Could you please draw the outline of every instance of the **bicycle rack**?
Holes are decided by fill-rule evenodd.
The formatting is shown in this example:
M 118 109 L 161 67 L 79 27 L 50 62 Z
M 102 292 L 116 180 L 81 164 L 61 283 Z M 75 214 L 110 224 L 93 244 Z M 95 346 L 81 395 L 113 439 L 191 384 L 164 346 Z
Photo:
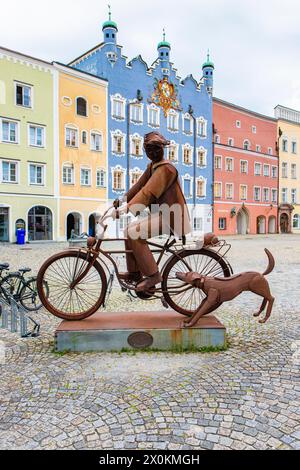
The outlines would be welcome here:
M 0 299 L 1 315 L 1 328 L 11 331 L 12 333 L 16 333 L 19 331 L 21 338 L 35 337 L 39 336 L 40 330 L 40 324 L 34 320 L 22 306 L 18 305 L 16 301 L 11 296 L 8 303 Z M 33 324 L 32 330 L 29 330 L 29 323 Z

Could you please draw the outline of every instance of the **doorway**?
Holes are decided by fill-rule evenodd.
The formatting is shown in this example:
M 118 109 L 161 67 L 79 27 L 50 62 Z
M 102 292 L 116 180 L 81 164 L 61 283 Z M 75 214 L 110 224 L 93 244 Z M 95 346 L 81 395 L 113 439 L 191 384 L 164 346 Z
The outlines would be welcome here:
M 73 213 L 68 214 L 67 219 L 67 240 L 71 239 L 73 234 L 78 236 L 81 235 L 82 231 L 82 218 L 80 214 L 75 212 Z
M 28 241 L 49 241 L 53 239 L 52 220 L 52 213 L 50 209 L 46 207 L 42 206 L 34 206 L 28 213 Z
M 269 217 L 268 226 L 268 233 L 271 234 L 275 234 L 276 232 L 276 218 L 275 216 L 271 216 Z
M 287 214 L 286 213 L 282 213 L 280 217 L 280 227 L 281 233 L 289 233 L 289 218 Z
M 237 233 L 240 235 L 245 235 L 248 233 L 249 221 L 249 217 L 248 212 L 245 208 L 241 208 L 237 215 Z
M 9 240 L 9 208 L 0 208 L 0 242 L 8 242 Z
M 264 216 L 260 216 L 258 217 L 257 218 L 257 234 L 265 234 L 266 232 L 266 218 Z

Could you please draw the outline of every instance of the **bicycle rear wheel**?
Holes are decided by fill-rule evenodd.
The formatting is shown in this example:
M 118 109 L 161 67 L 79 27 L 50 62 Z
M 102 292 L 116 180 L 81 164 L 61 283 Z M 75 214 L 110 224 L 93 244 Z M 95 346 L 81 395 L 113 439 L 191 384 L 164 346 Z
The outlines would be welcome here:
M 174 255 L 167 264 L 163 272 L 163 276 L 162 289 L 164 293 L 164 297 L 169 306 L 179 313 L 190 317 L 200 305 L 206 296 L 199 288 L 195 288 L 186 284 L 176 277 L 176 272 L 186 273 L 191 271 L 199 273 L 205 276 L 217 277 L 229 277 L 231 273 L 229 266 L 216 252 L 208 249 L 203 249 L 199 250 L 185 250 L 178 254 L 178 256 Z
M 37 278 L 30 278 L 24 285 L 21 290 L 20 295 L 20 302 L 23 307 L 28 311 L 36 311 L 40 310 L 43 306 L 41 302 L 38 294 L 37 283 Z M 47 284 L 44 280 L 44 291 L 47 298 L 49 294 L 49 289 Z
M 72 250 L 57 254 L 48 259 L 43 265 L 40 270 L 37 277 L 37 283 L 38 293 L 43 305 L 49 312 L 58 317 L 67 320 L 80 320 L 88 317 L 97 311 L 104 302 L 107 288 L 107 281 L 105 273 L 98 260 L 91 267 L 92 256 L 86 253 Z M 82 275 L 89 266 L 90 269 L 82 280 L 73 288 L 72 283 Z M 48 292 L 44 289 L 46 284 Z

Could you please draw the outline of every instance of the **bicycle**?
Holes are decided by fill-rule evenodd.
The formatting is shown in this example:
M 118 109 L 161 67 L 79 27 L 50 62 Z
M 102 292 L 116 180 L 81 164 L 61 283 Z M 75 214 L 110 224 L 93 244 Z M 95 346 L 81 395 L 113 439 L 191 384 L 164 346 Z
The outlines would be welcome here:
M 8 302 L 11 296 L 16 302 L 21 304 L 24 309 L 28 311 L 37 311 L 42 308 L 42 304 L 39 298 L 37 287 L 37 278 L 33 277 L 26 279 L 24 274 L 31 272 L 31 268 L 22 268 L 15 272 L 11 272 L 3 276 L 3 272 L 9 270 L 9 263 L 0 264 L 0 297 L 6 302 Z M 47 293 L 48 289 L 45 283 L 44 288 Z
M 105 305 L 106 298 L 111 292 L 115 273 L 119 284 L 122 289 L 144 300 L 160 299 L 166 308 L 170 307 L 179 313 L 190 317 L 201 303 L 205 296 L 201 291 L 179 280 L 176 276 L 176 272 L 198 271 L 206 275 L 228 277 L 234 274 L 231 266 L 225 257 L 231 246 L 224 241 L 219 241 L 217 246 L 201 248 L 196 244 L 190 248 L 177 241 L 175 237 L 171 235 L 163 245 L 151 241 L 147 241 L 153 253 L 158 254 L 157 262 L 163 279 L 160 287 L 154 288 L 147 292 L 136 292 L 135 286 L 119 278 L 118 265 L 113 255 L 126 254 L 126 250 L 104 250 L 101 246 L 103 242 L 108 242 L 124 241 L 124 239 L 104 239 L 108 225 L 103 223 L 113 215 L 109 213 L 115 207 L 113 206 L 106 211 L 98 222 L 102 228 L 102 233 L 97 239 L 89 237 L 86 248 L 71 249 L 58 253 L 46 260 L 39 270 L 37 278 L 37 289 L 43 306 L 51 313 L 57 317 L 67 320 L 81 320 L 94 314 L 100 307 Z M 165 254 L 171 255 L 161 266 Z M 109 262 L 113 267 L 113 272 L 109 267 Z M 47 284 L 48 291 L 44 290 Z

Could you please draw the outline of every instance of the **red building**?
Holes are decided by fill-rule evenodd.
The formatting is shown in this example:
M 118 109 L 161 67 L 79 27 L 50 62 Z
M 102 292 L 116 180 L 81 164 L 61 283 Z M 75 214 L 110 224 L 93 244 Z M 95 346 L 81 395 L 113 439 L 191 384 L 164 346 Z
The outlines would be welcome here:
M 277 119 L 270 118 L 218 99 L 214 99 L 213 111 L 214 133 L 214 231 L 219 235 L 270 233 L 277 233 L 278 189 Z

